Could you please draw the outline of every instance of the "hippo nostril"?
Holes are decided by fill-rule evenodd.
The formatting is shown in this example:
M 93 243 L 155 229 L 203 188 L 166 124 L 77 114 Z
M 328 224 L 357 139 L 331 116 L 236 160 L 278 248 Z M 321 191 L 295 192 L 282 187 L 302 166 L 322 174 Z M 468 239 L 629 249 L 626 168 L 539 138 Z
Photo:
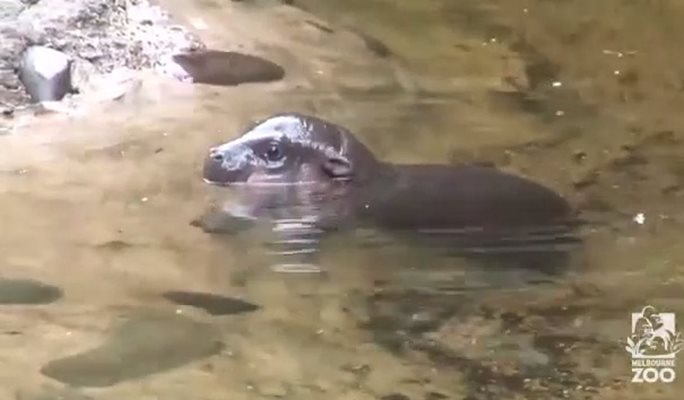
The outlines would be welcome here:
M 222 153 L 214 149 L 213 148 L 210 152 L 210 158 L 214 160 L 215 161 L 219 162 L 223 161 L 224 157 Z

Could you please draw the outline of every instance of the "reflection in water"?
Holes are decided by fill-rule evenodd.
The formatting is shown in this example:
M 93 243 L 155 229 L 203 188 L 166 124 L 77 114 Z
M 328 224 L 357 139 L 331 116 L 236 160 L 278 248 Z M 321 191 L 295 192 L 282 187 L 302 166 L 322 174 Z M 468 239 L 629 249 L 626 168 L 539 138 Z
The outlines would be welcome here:
M 47 282 L 65 296 L 38 284 L 38 301 L 2 305 L 0 398 L 14 398 L 17 392 L 54 397 L 58 383 L 104 387 L 91 394 L 99 399 L 155 397 L 224 399 L 273 398 L 313 399 L 430 398 L 565 398 L 676 399 L 681 384 L 632 385 L 629 358 L 621 341 L 629 335 L 629 315 L 649 305 L 682 315 L 682 186 L 682 62 L 678 45 L 684 8 L 679 2 L 571 1 L 345 1 L 294 1 L 320 17 L 274 2 L 163 1 L 184 18 L 202 17 L 209 28 L 203 32 L 212 48 L 244 47 L 262 51 L 286 70 L 286 78 L 276 83 L 226 88 L 183 85 L 146 79 L 139 93 L 83 120 L 48 114 L 16 135 L 2 137 L 0 164 L 0 250 L 4 278 L 14 290 L 16 281 Z M 582 212 L 581 247 L 563 229 L 512 235 L 516 244 L 542 244 L 562 267 L 557 269 L 510 268 L 510 264 L 533 265 L 523 255 L 518 262 L 500 248 L 510 237 L 506 232 L 473 245 L 456 232 L 393 233 L 370 229 L 331 233 L 322 240 L 303 216 L 275 215 L 273 225 L 237 218 L 227 223 L 221 207 L 198 218 L 210 201 L 199 170 L 207 148 L 240 132 L 249 122 L 289 109 L 324 117 L 352 129 L 379 158 L 393 162 L 486 163 L 540 181 L 565 195 Z M 248 299 L 259 310 L 216 317 L 198 307 L 182 307 L 161 297 L 170 290 Z M 321 274 L 282 274 L 269 268 L 276 264 L 316 264 Z M 390 51 L 379 58 L 358 33 L 372 37 Z M 155 315 L 138 313 L 152 307 Z

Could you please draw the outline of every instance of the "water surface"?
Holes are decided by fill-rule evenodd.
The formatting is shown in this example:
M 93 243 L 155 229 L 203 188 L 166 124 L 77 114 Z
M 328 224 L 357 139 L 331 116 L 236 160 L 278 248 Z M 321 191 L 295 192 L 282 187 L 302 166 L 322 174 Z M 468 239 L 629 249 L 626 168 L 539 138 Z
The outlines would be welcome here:
M 268 398 L 315 399 L 568 398 L 675 399 L 682 383 L 639 385 L 631 383 L 630 360 L 623 343 L 630 332 L 630 314 L 648 304 L 684 316 L 682 225 L 683 150 L 681 28 L 684 6 L 674 1 L 381 1 L 294 1 L 302 10 L 271 2 L 163 1 L 187 22 L 200 17 L 208 28 L 200 31 L 209 46 L 253 51 L 282 64 L 288 74 L 283 82 L 226 88 L 195 86 L 149 78 L 138 92 L 77 119 L 52 114 L 28 124 L 13 135 L 1 137 L 0 158 L 0 251 L 4 283 L 32 281 L 61 291 L 63 296 L 51 302 L 2 304 L 0 346 L 5 367 L 0 372 L 2 398 L 94 398 L 237 399 Z M 228 237 L 207 235 L 190 223 L 221 195 L 200 181 L 201 162 L 209 146 L 236 136 L 249 122 L 286 109 L 315 114 L 350 128 L 381 158 L 397 162 L 487 162 L 543 183 L 565 195 L 590 224 L 581 231 L 586 244 L 563 274 L 542 279 L 517 270 L 484 269 L 466 259 L 441 257 L 431 251 L 384 239 L 372 246 L 361 231 L 333 238 L 321 248 L 319 274 L 287 274 L 273 270 L 274 259 L 263 242 L 268 228 Z M 214 314 L 192 304 L 180 305 L 163 296 L 178 291 L 211 293 L 256 305 L 252 311 Z M 109 349 L 124 347 L 128 339 L 132 348 L 147 348 L 151 362 L 128 367 Z M 182 357 L 166 362 L 160 354 L 176 345 Z M 168 339 L 149 346 L 153 334 Z

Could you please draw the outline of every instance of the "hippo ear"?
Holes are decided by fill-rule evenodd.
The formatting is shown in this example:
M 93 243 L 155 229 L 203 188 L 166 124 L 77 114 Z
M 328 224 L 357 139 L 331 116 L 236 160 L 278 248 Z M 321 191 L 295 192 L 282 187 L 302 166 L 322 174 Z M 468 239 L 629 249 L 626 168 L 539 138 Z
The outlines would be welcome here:
M 327 158 L 323 164 L 322 168 L 330 177 L 335 178 L 350 178 L 353 173 L 352 162 L 345 157 L 336 155 Z

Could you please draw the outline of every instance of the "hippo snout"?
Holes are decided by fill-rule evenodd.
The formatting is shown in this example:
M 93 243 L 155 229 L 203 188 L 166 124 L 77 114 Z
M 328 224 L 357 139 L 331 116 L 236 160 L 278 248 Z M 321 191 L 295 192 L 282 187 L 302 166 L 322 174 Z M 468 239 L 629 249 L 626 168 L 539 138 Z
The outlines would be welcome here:
M 223 145 L 211 148 L 208 153 L 204 161 L 203 172 L 203 178 L 207 183 L 217 185 L 227 185 L 237 183 L 245 182 L 249 174 L 250 158 L 250 149 L 243 146 L 234 145 L 229 142 Z
M 216 147 L 212 147 L 209 152 L 209 158 L 219 163 L 223 162 L 224 156 L 224 154 Z

